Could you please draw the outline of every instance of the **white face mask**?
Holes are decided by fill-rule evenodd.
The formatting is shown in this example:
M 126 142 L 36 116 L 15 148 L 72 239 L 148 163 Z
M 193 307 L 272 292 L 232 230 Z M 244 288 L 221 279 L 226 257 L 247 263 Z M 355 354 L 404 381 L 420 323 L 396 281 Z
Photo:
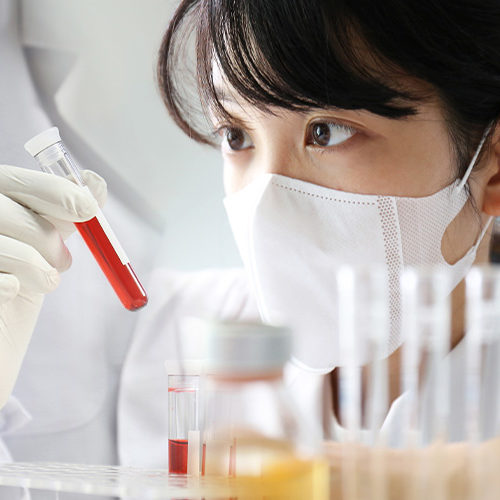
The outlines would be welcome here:
M 390 319 L 391 327 L 386 356 L 401 345 L 399 277 L 406 266 L 435 265 L 447 266 L 451 276 L 449 293 L 463 279 L 475 259 L 478 246 L 487 228 L 487 224 L 473 247 L 456 264 L 448 265 L 441 252 L 441 242 L 446 229 L 468 201 L 464 187 L 489 130 L 485 134 L 463 179 L 430 196 L 418 198 L 356 194 L 336 190 L 275 174 L 262 175 L 249 185 L 224 200 L 226 211 L 263 320 L 270 323 L 285 322 L 294 330 L 293 360 L 302 367 L 316 372 L 325 373 L 345 364 L 340 348 L 337 327 L 337 297 L 335 272 L 342 265 L 382 265 L 386 270 L 390 304 Z

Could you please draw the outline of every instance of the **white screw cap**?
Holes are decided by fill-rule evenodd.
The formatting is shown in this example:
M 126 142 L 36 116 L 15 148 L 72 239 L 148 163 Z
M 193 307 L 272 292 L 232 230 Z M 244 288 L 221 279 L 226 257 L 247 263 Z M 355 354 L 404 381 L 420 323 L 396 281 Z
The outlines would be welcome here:
M 25 143 L 24 147 L 27 152 L 34 157 L 40 153 L 40 152 L 56 143 L 61 142 L 61 138 L 57 127 L 53 127 L 46 130 L 32 138 Z

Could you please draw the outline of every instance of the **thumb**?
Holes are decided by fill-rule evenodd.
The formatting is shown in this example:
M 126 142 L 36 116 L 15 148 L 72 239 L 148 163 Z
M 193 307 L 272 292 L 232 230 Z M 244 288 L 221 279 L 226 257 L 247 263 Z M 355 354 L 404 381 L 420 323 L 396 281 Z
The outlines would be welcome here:
M 103 207 L 107 198 L 107 185 L 105 180 L 98 174 L 91 170 L 81 170 L 81 176 L 95 200 L 97 201 L 99 208 Z M 51 222 L 55 226 L 62 236 L 63 240 L 66 240 L 75 230 L 75 225 L 71 222 L 65 221 L 46 216 L 45 218 Z

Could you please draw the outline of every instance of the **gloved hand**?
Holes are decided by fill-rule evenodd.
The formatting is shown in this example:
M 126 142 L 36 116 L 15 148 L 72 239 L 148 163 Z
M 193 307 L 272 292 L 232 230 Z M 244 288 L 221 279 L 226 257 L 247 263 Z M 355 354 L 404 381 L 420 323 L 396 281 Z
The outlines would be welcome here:
M 70 268 L 71 256 L 63 240 L 75 230 L 74 222 L 83 222 L 95 216 L 99 206 L 104 203 L 107 191 L 105 181 L 95 173 L 87 170 L 82 175 L 92 194 L 68 180 L 58 176 L 6 165 L 0 165 L 0 409 L 5 404 L 13 388 L 45 295 L 56 288 L 60 279 L 59 273 Z

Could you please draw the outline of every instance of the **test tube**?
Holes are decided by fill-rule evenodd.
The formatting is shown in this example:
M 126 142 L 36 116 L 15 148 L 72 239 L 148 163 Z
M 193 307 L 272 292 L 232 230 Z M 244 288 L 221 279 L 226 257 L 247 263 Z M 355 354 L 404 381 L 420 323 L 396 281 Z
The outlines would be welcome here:
M 402 370 L 402 390 L 406 393 L 407 401 L 404 422 L 406 446 L 420 446 L 431 441 L 446 441 L 449 415 L 450 382 L 449 377 L 449 367 L 447 355 L 450 347 L 451 317 L 449 290 L 450 274 L 443 267 L 429 267 L 416 269 L 409 268 L 402 274 L 403 328 L 404 336 Z M 421 387 L 424 380 L 428 382 L 427 398 L 423 401 Z
M 381 428 L 388 410 L 388 384 L 387 353 L 390 329 L 388 296 L 390 281 L 387 272 L 378 266 L 362 266 L 356 267 L 344 266 L 337 272 L 337 285 L 339 301 L 339 331 L 340 345 L 347 363 L 339 369 L 340 395 L 340 406 L 343 423 L 347 428 L 348 441 L 360 441 L 362 434 L 362 427 L 367 426 L 370 445 L 370 460 L 369 481 L 359 481 L 356 465 L 356 448 L 348 445 L 343 455 L 342 469 L 344 489 L 343 493 L 346 498 L 362 498 L 385 499 L 387 491 L 385 463 L 382 448 L 385 443 Z M 362 401 L 362 376 L 363 365 L 368 370 L 366 406 Z M 362 411 L 363 406 L 366 410 L 366 415 L 363 420 Z
M 344 266 L 337 271 L 338 304 L 338 311 L 339 347 L 342 357 L 346 361 L 339 371 L 340 414 L 342 419 L 342 424 L 347 429 L 347 441 L 359 441 L 361 426 L 361 383 L 362 355 L 360 351 L 362 347 L 362 341 L 358 327 L 357 329 L 356 304 L 357 299 L 356 292 L 356 277 L 354 269 L 348 266 Z
M 130 264 L 128 257 L 119 242 L 102 212 L 99 210 L 98 215 L 86 222 L 75 223 L 76 227 L 125 308 L 133 312 L 146 305 L 148 300 L 147 295 Z M 59 175 L 68 178 L 81 187 L 86 187 L 76 163 L 66 149 L 60 137 L 58 127 L 53 127 L 30 139 L 25 145 L 25 148 L 37 161 L 41 170 L 47 173 Z
M 469 273 L 466 279 L 467 314 L 466 355 L 466 414 L 468 439 L 474 444 L 481 440 L 495 437 L 500 431 L 498 427 L 500 404 L 498 392 L 498 385 L 500 381 L 500 368 L 499 364 L 500 350 L 500 267 L 487 265 L 474 267 Z M 488 412 L 480 407 L 488 401 Z M 485 387 L 486 383 L 492 384 L 497 387 Z
M 498 434 L 499 406 L 498 395 L 499 373 L 500 307 L 500 269 L 496 266 L 480 266 L 472 268 L 466 278 L 466 323 L 467 327 L 465 339 L 466 353 L 465 386 L 465 407 L 466 429 L 469 445 L 467 470 L 469 478 L 470 498 L 479 499 L 494 498 L 494 483 L 498 480 L 497 467 L 492 467 L 488 455 L 481 452 L 480 441 L 494 437 Z
M 342 478 L 342 494 L 346 499 L 365 498 L 369 494 L 377 498 L 382 483 L 376 484 L 373 480 L 369 482 L 361 482 L 357 465 L 357 447 L 353 444 L 361 441 L 363 422 L 362 407 L 362 367 L 373 360 L 378 354 L 378 342 L 372 343 L 379 333 L 378 326 L 373 321 L 372 313 L 375 309 L 372 300 L 377 300 L 377 295 L 373 295 L 372 276 L 371 269 L 363 267 L 342 266 L 336 273 L 336 280 L 338 299 L 338 320 L 339 350 L 344 361 L 338 370 L 340 415 L 342 419 L 341 423 L 345 428 L 345 444 L 342 450 L 341 472 Z M 373 426 L 372 436 L 378 435 L 379 427 L 375 422 L 379 413 L 378 402 L 370 397 L 368 423 Z M 378 391 L 384 391 L 379 379 L 381 365 L 371 364 L 374 385 L 370 389 Z M 383 393 L 377 395 L 382 405 L 385 398 Z M 382 461 L 378 460 L 378 465 L 382 466 Z M 379 466 L 377 472 L 381 472 Z M 372 473 L 372 479 L 376 476 Z
M 201 446 L 199 420 L 199 375 L 172 375 L 168 374 L 168 448 L 169 474 L 184 474 L 199 475 L 202 458 L 200 454 Z
M 450 376 L 448 354 L 450 346 L 451 318 L 449 293 L 451 276 L 444 266 L 432 266 L 406 269 L 402 276 L 402 324 L 404 336 L 402 363 L 402 388 L 406 398 L 402 422 L 402 441 L 409 451 L 406 459 L 408 470 L 411 471 L 405 498 L 418 499 L 430 496 L 434 499 L 438 500 L 447 498 L 446 463 L 443 444 L 448 438 L 448 433 L 450 402 Z M 432 454 L 425 454 L 415 449 L 431 442 L 435 443 Z

